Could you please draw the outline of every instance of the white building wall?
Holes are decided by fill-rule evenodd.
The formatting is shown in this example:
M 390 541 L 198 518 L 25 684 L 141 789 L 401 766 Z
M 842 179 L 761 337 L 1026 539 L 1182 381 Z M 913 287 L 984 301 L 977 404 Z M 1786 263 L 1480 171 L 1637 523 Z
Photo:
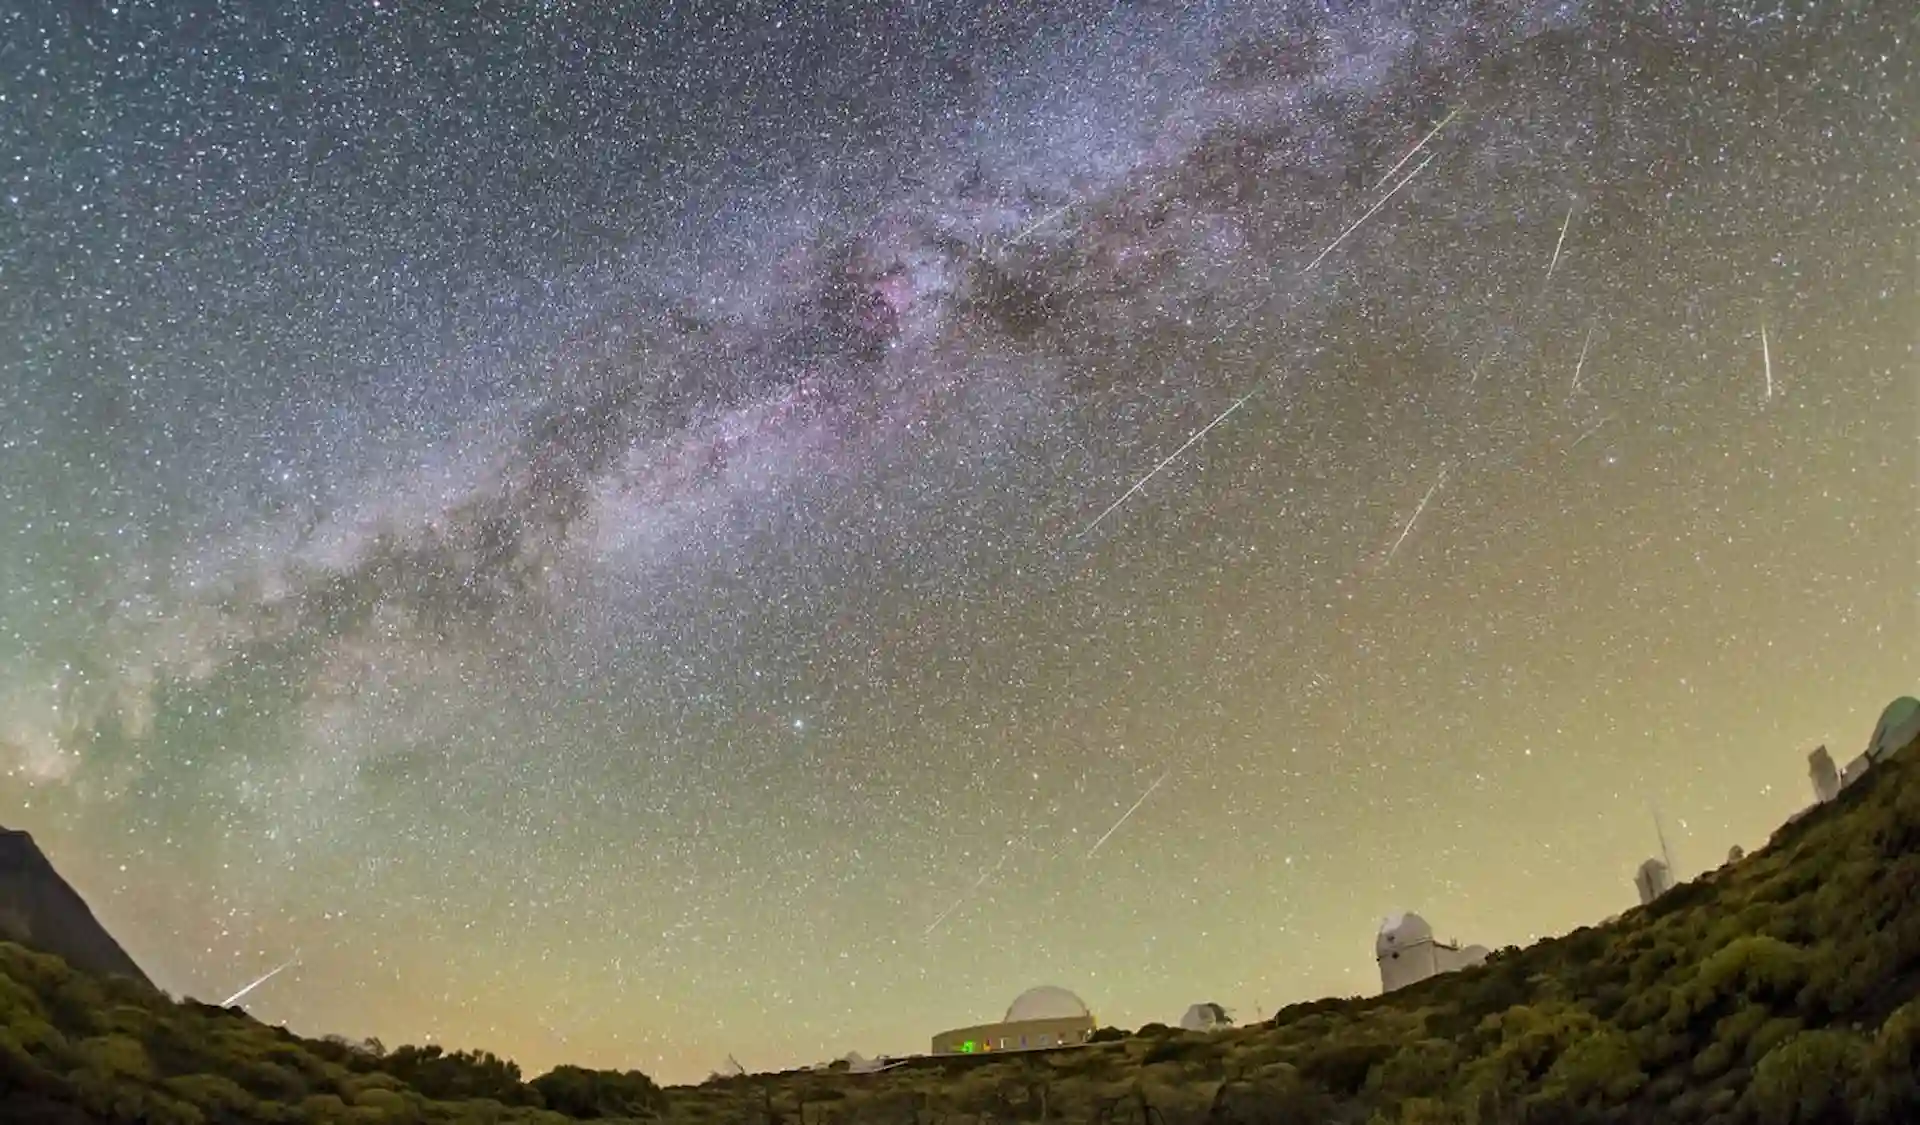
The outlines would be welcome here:
M 1484 946 L 1459 947 L 1437 941 L 1431 926 L 1417 914 L 1401 913 L 1384 919 L 1376 937 L 1376 960 L 1380 970 L 1383 992 L 1391 992 L 1441 973 L 1454 971 L 1483 963 L 1489 954 Z
M 1642 906 L 1648 905 L 1663 894 L 1672 889 L 1673 883 L 1672 874 L 1664 862 L 1658 859 L 1649 859 L 1642 864 L 1635 874 L 1634 883 Z
M 1392 992 L 1442 972 L 1438 947 L 1432 941 L 1425 941 L 1394 950 L 1379 960 L 1383 992 Z

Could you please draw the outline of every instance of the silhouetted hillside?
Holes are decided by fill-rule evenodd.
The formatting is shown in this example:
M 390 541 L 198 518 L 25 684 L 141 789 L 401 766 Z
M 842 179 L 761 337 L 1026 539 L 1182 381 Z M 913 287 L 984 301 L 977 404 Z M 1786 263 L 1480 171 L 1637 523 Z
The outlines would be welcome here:
M 85 901 L 58 873 L 27 832 L 0 828 L 0 938 L 63 958 L 70 965 L 94 974 L 124 976 L 148 985 L 148 978 L 96 919 Z
M 1911 746 L 1828 804 L 1782 828 L 1765 849 L 1611 922 L 1521 949 L 1500 950 L 1485 966 L 1432 979 L 1388 996 L 1297 1004 L 1260 1026 L 1199 1034 L 1160 1027 L 1070 1050 L 924 1059 L 885 1073 L 808 1072 L 734 1077 L 662 1092 L 645 1075 L 562 1068 L 527 1083 L 512 1063 L 487 1054 L 302 1039 L 233 1010 L 172 1001 L 137 981 L 78 973 L 56 958 L 0 944 L 0 1122 L 169 1124 L 286 1123 L 563 1122 L 582 1119 L 806 1125 L 983 1125 L 1010 1122 L 1483 1125 L 1692 1122 L 1720 1125 L 1889 1125 L 1920 1120 L 1920 751 Z

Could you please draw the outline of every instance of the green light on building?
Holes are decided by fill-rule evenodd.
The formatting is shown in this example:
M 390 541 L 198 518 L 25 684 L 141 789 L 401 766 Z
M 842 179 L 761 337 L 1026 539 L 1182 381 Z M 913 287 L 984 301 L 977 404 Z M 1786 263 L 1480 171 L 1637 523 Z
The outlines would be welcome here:
M 975 1053 L 977 1048 L 975 1040 L 967 1040 L 961 1044 L 960 1049 L 961 1053 Z

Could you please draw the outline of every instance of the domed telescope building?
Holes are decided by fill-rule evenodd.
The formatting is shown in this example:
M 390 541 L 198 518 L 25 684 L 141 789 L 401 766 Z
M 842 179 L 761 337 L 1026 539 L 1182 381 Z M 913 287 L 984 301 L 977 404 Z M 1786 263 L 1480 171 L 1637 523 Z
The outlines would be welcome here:
M 1184 1031 L 1209 1032 L 1232 1028 L 1234 1020 L 1223 1006 L 1215 1002 L 1204 1002 L 1191 1005 L 1182 1016 L 1179 1025 Z
M 1920 738 L 1920 701 L 1910 696 L 1902 696 L 1891 702 L 1883 711 L 1865 753 L 1867 758 L 1876 763 L 1892 756 Z
M 1485 963 L 1490 951 L 1481 945 L 1462 946 L 1437 940 L 1430 924 L 1417 913 L 1401 912 L 1383 919 L 1376 936 L 1376 959 L 1380 970 L 1383 995 L 1437 975 Z
M 1083 1001 L 1071 991 L 1053 986 L 1040 986 L 1024 992 L 1013 1001 L 1000 1022 L 973 1026 L 943 1032 L 933 1037 L 932 1053 L 936 1055 L 971 1054 L 998 1051 L 1037 1050 L 1082 1044 L 1088 1041 L 1097 1024 Z
M 1911 696 L 1902 696 L 1892 701 L 1883 711 L 1865 750 L 1836 772 L 1833 761 L 1823 745 L 1808 757 L 1817 804 L 1836 800 L 1840 792 L 1852 786 L 1873 767 L 1900 752 L 1920 738 L 1920 701 Z

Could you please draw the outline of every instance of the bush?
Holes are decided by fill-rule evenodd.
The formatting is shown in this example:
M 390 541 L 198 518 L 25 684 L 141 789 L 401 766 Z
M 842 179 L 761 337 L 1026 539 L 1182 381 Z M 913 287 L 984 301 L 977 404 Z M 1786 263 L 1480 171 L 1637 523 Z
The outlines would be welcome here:
M 562 1066 L 534 1080 L 531 1086 L 538 1092 L 547 1108 L 577 1119 L 652 1116 L 666 1107 L 664 1092 L 647 1076 L 635 1070 L 621 1072 L 592 1070 L 571 1066 Z
M 1868 1125 L 1890 1125 L 1920 1121 L 1920 1001 L 1910 1001 L 1894 1012 L 1879 1030 L 1867 1055 L 1860 1079 L 1860 1119 Z
M 1397 1052 L 1397 1045 L 1386 1042 L 1362 1040 L 1325 1044 L 1303 1055 L 1298 1066 L 1302 1076 L 1338 1097 L 1351 1098 L 1362 1089 L 1374 1067 L 1385 1062 Z
M 1763 1125 L 1815 1125 L 1847 1118 L 1849 1089 L 1856 1083 L 1865 1063 L 1865 1045 L 1852 1033 L 1829 1030 L 1800 1032 L 1771 1051 L 1756 1065 L 1748 1092 L 1748 1103 Z
M 1776 1008 L 1790 1006 L 1807 980 L 1809 959 L 1802 949 L 1760 934 L 1734 939 L 1701 965 L 1689 994 L 1690 1005 L 1694 1011 L 1705 1011 L 1717 1001 L 1743 998 L 1764 1006 Z
M 1196 1036 L 1177 1034 L 1157 1038 L 1142 1057 L 1142 1065 L 1147 1066 L 1167 1062 L 1174 1062 L 1195 1058 L 1201 1055 L 1210 1053 L 1211 1044 L 1204 1039 Z
M 1551 1065 L 1545 1076 L 1546 1090 L 1562 1094 L 1574 1107 L 1619 1104 L 1631 1099 L 1646 1083 L 1647 1079 L 1632 1040 L 1622 1032 L 1608 1028 L 1574 1039 Z
M 1444 1091 L 1460 1061 L 1460 1052 L 1452 1043 L 1439 1039 L 1423 1039 L 1401 1048 L 1374 1068 L 1369 1074 L 1368 1084 L 1377 1095 L 1389 1102 L 1420 1098 Z

